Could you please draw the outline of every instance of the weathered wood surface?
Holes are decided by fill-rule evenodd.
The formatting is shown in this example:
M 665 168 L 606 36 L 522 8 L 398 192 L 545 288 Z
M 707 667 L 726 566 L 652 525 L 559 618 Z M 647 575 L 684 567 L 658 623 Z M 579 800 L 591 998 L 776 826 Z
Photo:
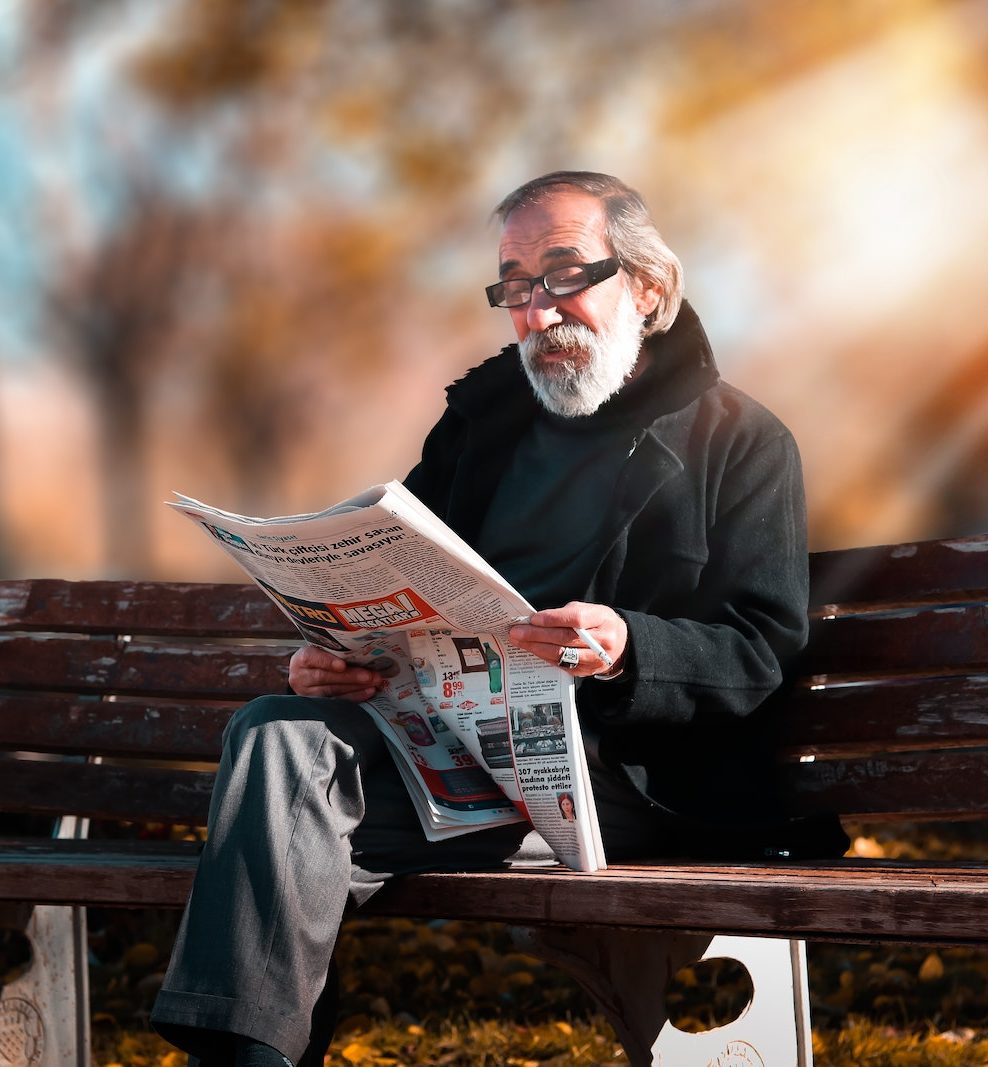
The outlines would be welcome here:
M 920 608 L 896 614 L 867 614 L 816 621 L 812 626 L 809 644 L 799 664 L 800 673 L 810 675 L 861 675 L 882 676 L 890 672 L 928 673 L 948 673 L 956 670 L 988 667 L 988 605 L 975 604 L 946 607 Z
M 70 582 L 54 579 L 0 580 L 0 630 L 60 630 L 65 632 L 155 634 L 179 636 L 240 635 L 294 637 L 294 630 L 273 603 L 252 584 L 97 581 Z M 811 603 L 818 607 L 835 604 L 845 611 L 852 605 L 914 603 L 937 598 L 952 602 L 988 597 L 988 535 L 816 553 L 809 558 L 812 584 Z
M 985 942 L 984 914 L 988 901 L 988 870 L 982 866 L 836 862 L 828 865 L 790 864 L 774 867 L 760 866 L 673 864 L 662 862 L 653 865 L 613 867 L 592 876 L 559 870 L 454 875 L 428 874 L 395 883 L 375 903 L 376 913 L 438 918 L 454 907 L 457 917 L 480 917 L 518 923 L 602 924 L 809 938 L 952 942 Z
M 780 719 L 779 743 L 789 759 L 811 753 L 833 757 L 902 750 L 988 744 L 988 675 L 905 679 L 869 684 L 835 685 L 824 688 L 797 688 L 791 696 Z
M 897 752 L 857 759 L 820 760 L 789 764 L 780 771 L 784 791 L 794 812 L 808 814 L 818 811 L 834 811 L 853 818 L 938 819 L 969 818 L 975 815 L 988 815 L 988 748 L 976 749 L 956 749 L 937 752 Z
M 889 605 L 918 603 L 930 600 L 949 602 L 988 598 L 988 534 L 971 537 L 813 553 L 810 558 L 811 605 L 818 607 L 833 605 L 838 612 L 859 610 L 862 605 L 881 604 Z
M 846 940 L 853 939 L 946 943 L 985 941 L 984 915 L 988 902 L 988 872 L 983 865 L 841 861 L 830 864 L 755 865 L 672 863 L 615 866 L 592 876 L 559 869 L 410 875 L 387 887 L 358 914 L 503 921 L 523 924 L 607 925 Z M 184 906 L 196 864 L 196 854 L 172 849 L 146 850 L 137 863 L 132 849 L 97 851 L 58 841 L 43 847 L 0 842 L 0 899 L 127 906 Z
M 0 759 L 0 811 L 56 815 L 68 812 L 109 819 L 202 824 L 213 780 L 211 770 L 141 766 L 138 757 L 209 761 L 218 755 L 221 731 L 233 707 L 262 692 L 284 691 L 289 645 L 298 640 L 279 610 L 252 585 L 193 585 L 140 582 L 63 582 L 0 581 L 0 739 L 1 749 L 121 758 L 99 763 Z M 828 809 L 863 818 L 971 817 L 988 811 L 988 536 L 960 540 L 819 554 L 810 560 L 816 609 L 804 681 L 788 705 L 779 739 L 789 763 L 781 770 L 784 787 L 805 812 Z M 371 902 L 375 913 L 585 925 L 589 922 L 818 938 L 983 943 L 987 939 L 988 865 L 859 863 L 845 860 L 829 864 L 731 865 L 672 863 L 610 869 L 592 877 L 559 870 L 467 875 L 422 875 L 397 881 Z M 182 906 L 191 883 L 196 853 L 164 843 L 97 841 L 69 843 L 37 840 L 30 846 L 0 842 L 0 899 L 143 906 Z
M 0 580 L 0 629 L 46 630 L 52 629 L 83 633 L 151 633 L 194 636 L 252 633 L 257 636 L 293 636 L 294 632 L 279 609 L 252 584 L 95 581 L 68 582 L 55 579 Z M 812 583 L 811 603 L 818 607 L 835 604 L 843 611 L 851 605 L 913 603 L 939 598 L 950 602 L 988 598 L 988 534 L 971 537 L 815 553 L 809 558 Z
M 0 838 L 0 900 L 45 903 L 68 903 L 94 906 L 183 907 L 188 896 L 198 861 L 198 847 L 181 848 L 156 842 L 152 846 L 137 850 L 132 842 L 84 842 L 40 839 L 22 840 Z
M 877 755 L 790 763 L 779 770 L 782 790 L 794 812 L 805 814 L 831 809 L 851 818 L 948 819 L 988 815 L 988 749 L 957 748 L 934 752 L 890 752 Z M 213 780 L 212 771 L 151 766 L 15 760 L 0 762 L 0 811 L 50 814 L 69 813 L 99 818 L 187 824 L 204 824 Z
M 83 693 L 152 694 L 166 696 L 188 695 L 217 699 L 246 699 L 260 692 L 284 691 L 290 644 L 211 644 L 189 640 L 120 639 L 113 637 L 36 636 L 0 634 L 0 677 L 8 688 L 38 688 Z M 857 675 L 882 677 L 894 672 L 931 673 L 988 668 L 988 605 L 971 605 L 918 610 L 896 615 L 861 615 L 816 622 L 800 670 L 807 675 Z
M 154 634 L 169 636 L 215 636 L 286 637 L 297 639 L 297 632 L 278 608 L 253 584 L 86 581 L 70 582 L 53 579 L 0 580 L 0 630 L 47 631 L 85 633 Z
M 119 766 L 103 763 L 21 760 L 0 760 L 0 811 L 49 815 L 72 814 L 101 819 L 198 825 L 205 823 L 214 777 L 211 772 L 145 766 Z
M 794 813 L 808 814 L 829 809 L 851 818 L 946 819 L 988 815 L 988 749 L 957 748 L 934 752 L 892 752 L 869 756 L 789 763 L 780 770 L 781 787 Z M 0 811 L 87 815 L 93 818 L 200 824 L 205 822 L 213 779 L 212 772 L 152 766 L 14 760 L 0 763 Z
M 122 699 L 110 702 L 79 698 L 70 694 L 41 694 L 27 692 L 0 695 L 0 749 L 55 753 L 184 760 L 219 760 L 223 729 L 238 704 L 151 703 L 132 699 Z
M 285 692 L 290 650 L 283 645 L 205 645 L 196 642 L 172 641 L 164 644 L 142 639 L 122 641 L 112 637 L 93 637 L 89 639 L 0 635 L 0 675 L 6 688 L 47 689 L 79 693 L 198 697 L 206 699 L 245 700 L 261 692 Z

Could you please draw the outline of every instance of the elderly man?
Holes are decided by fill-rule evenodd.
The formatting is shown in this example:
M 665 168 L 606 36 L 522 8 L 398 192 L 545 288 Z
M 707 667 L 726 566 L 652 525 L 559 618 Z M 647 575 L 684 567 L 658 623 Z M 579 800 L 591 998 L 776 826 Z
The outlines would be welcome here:
M 508 310 L 518 340 L 450 386 L 446 409 L 405 483 L 541 610 L 510 632 L 511 641 L 578 677 L 578 705 L 606 853 L 612 859 L 684 853 L 761 856 L 840 852 L 846 839 L 831 821 L 790 822 L 776 812 L 765 768 L 763 729 L 785 665 L 805 641 L 807 582 L 803 493 L 797 449 L 788 430 L 764 408 L 719 378 L 702 325 L 682 297 L 681 265 L 660 237 L 639 195 L 610 175 L 562 171 L 528 182 L 500 203 L 499 281 L 486 289 L 491 306 Z M 334 993 L 330 961 L 344 907 L 365 900 L 391 875 L 412 870 L 546 861 L 546 848 L 537 836 L 513 825 L 436 843 L 425 842 L 404 787 L 370 720 L 352 705 L 373 695 L 384 679 L 308 645 L 290 661 L 292 696 L 262 698 L 236 713 L 228 729 L 199 873 L 152 1021 L 165 1036 L 210 1064 L 319 1064 L 332 1029 Z M 611 666 L 579 638 L 576 627 L 589 632 L 609 656 Z

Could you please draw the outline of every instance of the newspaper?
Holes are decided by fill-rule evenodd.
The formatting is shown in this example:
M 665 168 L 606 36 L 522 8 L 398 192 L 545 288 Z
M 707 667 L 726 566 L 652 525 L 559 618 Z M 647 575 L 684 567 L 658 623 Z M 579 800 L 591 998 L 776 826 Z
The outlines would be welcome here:
M 382 690 L 360 706 L 373 717 L 395 758 L 428 839 L 433 840 L 526 819 L 540 832 L 560 862 L 576 870 L 595 871 L 606 866 L 576 707 L 574 679 L 564 671 L 509 643 L 507 633 L 511 624 L 535 609 L 468 545 L 400 483 L 390 481 L 317 513 L 270 518 L 247 517 L 219 510 L 178 493 L 170 505 L 201 525 L 287 615 L 307 642 L 326 648 L 349 662 L 370 667 L 386 678 Z

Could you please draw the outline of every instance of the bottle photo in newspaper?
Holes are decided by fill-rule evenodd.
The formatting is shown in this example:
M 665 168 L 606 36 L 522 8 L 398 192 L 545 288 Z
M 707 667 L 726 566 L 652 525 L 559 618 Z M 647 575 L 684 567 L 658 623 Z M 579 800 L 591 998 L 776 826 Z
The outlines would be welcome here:
M 389 482 L 317 513 L 258 519 L 226 512 L 181 495 L 169 504 L 195 522 L 234 559 L 294 624 L 302 638 L 352 663 L 367 666 L 384 676 L 385 686 L 361 707 L 374 719 L 394 757 L 428 839 L 435 840 L 509 822 L 530 821 L 564 865 L 587 872 L 604 868 L 605 861 L 576 707 L 574 678 L 507 641 L 510 625 L 536 610 L 467 544 L 398 482 Z

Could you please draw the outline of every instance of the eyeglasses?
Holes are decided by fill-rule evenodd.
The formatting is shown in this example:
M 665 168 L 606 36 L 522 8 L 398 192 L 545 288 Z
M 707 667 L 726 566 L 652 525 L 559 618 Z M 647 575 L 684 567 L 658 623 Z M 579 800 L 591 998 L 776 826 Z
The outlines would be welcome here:
M 573 264 L 555 269 L 541 276 L 505 280 L 486 287 L 486 293 L 491 307 L 512 308 L 529 304 L 535 284 L 540 284 L 550 296 L 561 297 L 572 295 L 614 276 L 620 268 L 617 258 L 609 258 L 594 263 L 586 264 Z

